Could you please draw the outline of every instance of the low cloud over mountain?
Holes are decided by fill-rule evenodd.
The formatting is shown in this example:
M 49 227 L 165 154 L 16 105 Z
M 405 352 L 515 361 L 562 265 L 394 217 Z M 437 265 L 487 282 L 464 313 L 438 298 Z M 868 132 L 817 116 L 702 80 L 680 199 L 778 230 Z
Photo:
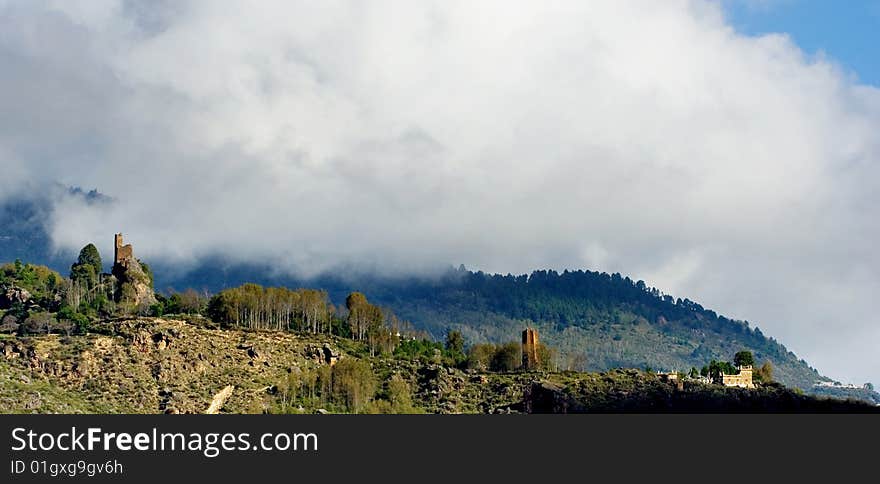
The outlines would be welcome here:
M 804 54 L 786 35 L 741 36 L 726 21 L 719 3 L 699 1 L 516 2 L 108 2 L 0 2 L 0 167 L 0 198 L 7 199 L 57 183 L 100 189 L 113 203 L 88 203 L 81 197 L 60 196 L 47 223 L 56 248 L 75 249 L 92 240 L 108 251 L 112 232 L 123 231 L 142 257 L 183 262 L 216 253 L 241 260 L 276 260 L 281 270 L 312 274 L 344 264 L 398 273 L 423 272 L 458 262 L 488 271 L 522 272 L 541 267 L 619 271 L 732 316 L 752 321 L 833 377 L 880 381 L 880 364 L 873 355 L 880 340 L 873 297 L 880 289 L 877 207 L 880 179 L 880 90 L 859 83 L 832 59 Z

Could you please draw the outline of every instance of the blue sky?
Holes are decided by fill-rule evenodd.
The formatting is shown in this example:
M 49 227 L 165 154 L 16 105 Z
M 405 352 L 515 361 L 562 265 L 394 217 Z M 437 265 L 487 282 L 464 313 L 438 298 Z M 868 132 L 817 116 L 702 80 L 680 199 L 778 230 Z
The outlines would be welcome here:
M 744 34 L 757 35 L 772 32 L 787 32 L 803 50 L 810 54 L 823 51 L 842 66 L 856 75 L 862 83 L 880 86 L 880 56 L 877 51 L 880 44 L 880 0 L 848 0 L 844 1 L 822 0 L 724 0 L 728 17 L 736 29 Z

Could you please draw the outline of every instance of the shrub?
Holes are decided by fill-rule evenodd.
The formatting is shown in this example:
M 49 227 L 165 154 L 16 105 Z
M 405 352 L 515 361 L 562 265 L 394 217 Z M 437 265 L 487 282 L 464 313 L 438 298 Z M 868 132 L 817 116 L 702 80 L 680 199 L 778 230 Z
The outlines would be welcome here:
M 77 312 L 69 306 L 63 306 L 58 312 L 56 316 L 59 321 L 64 321 L 69 322 L 72 326 L 71 330 L 76 333 L 80 334 L 84 334 L 88 332 L 90 328 L 90 321 L 88 317 L 82 314 Z
M 29 334 L 50 333 L 55 322 L 55 318 L 48 312 L 36 312 L 29 315 L 23 324 L 19 328 L 20 332 L 24 334 Z
M 498 347 L 492 359 L 491 369 L 495 371 L 513 371 L 521 367 L 522 355 L 520 344 L 514 342 L 510 342 Z
M 470 368 L 480 370 L 488 370 L 492 362 L 496 350 L 494 345 L 490 344 L 476 344 L 471 347 L 468 353 L 467 366 Z

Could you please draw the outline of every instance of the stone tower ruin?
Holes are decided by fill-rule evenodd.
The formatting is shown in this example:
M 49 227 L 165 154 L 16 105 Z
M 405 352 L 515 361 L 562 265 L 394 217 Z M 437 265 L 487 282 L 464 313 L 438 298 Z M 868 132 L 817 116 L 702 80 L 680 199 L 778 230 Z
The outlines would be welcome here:
M 532 370 L 537 369 L 539 365 L 538 350 L 538 334 L 536 330 L 531 328 L 527 328 L 522 333 L 522 367 L 526 370 Z
M 123 245 L 123 235 L 120 233 L 115 234 L 114 255 L 114 265 L 121 264 L 123 260 L 132 257 L 133 253 L 132 244 Z
M 156 299 L 152 286 L 152 277 L 146 271 L 146 266 L 133 256 L 132 244 L 124 244 L 122 233 L 116 233 L 114 240 L 114 262 L 112 270 L 112 274 L 115 279 L 114 299 L 119 303 L 126 303 L 131 311 L 141 311 L 156 303 Z

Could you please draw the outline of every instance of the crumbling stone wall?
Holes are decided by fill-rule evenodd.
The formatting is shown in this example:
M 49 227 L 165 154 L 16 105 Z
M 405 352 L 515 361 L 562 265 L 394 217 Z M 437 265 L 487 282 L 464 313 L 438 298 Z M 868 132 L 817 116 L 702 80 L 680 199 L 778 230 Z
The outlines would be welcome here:
M 123 235 L 120 233 L 115 234 L 114 255 L 114 264 L 121 264 L 125 259 L 133 257 L 133 250 L 131 244 L 123 245 Z

